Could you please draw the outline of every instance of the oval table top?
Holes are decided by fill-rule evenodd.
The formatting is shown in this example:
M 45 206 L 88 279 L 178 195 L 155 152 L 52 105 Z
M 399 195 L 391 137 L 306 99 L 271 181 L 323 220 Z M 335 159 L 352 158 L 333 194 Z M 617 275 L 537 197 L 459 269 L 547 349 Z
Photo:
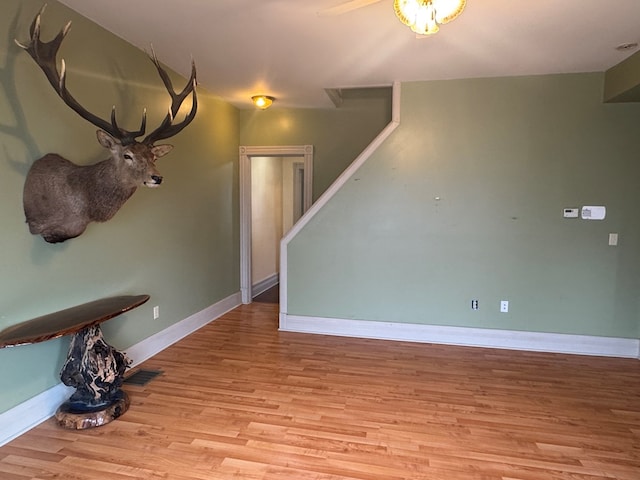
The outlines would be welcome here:
M 36 343 L 78 332 L 83 329 L 103 322 L 139 306 L 148 301 L 151 296 L 145 295 L 114 296 L 90 302 L 32 319 L 6 328 L 0 332 L 0 348 Z

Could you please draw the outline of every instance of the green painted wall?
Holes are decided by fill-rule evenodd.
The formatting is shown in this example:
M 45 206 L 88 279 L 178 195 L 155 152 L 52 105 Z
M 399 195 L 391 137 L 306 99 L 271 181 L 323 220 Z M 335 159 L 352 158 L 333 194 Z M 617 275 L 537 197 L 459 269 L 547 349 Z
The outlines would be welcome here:
M 382 89 L 374 89 L 378 96 L 348 96 L 340 108 L 322 109 L 293 109 L 285 108 L 262 111 L 256 110 L 241 110 L 240 115 L 240 144 L 247 146 L 298 145 L 310 144 L 314 146 L 314 158 L 313 199 L 317 199 L 354 160 L 391 120 L 391 102 L 390 89 L 386 94 L 382 94 Z
M 26 41 L 31 20 L 41 6 L 42 0 L 3 0 L 0 31 L 0 328 L 51 312 L 110 295 L 148 293 L 152 299 L 146 305 L 104 324 L 105 337 L 122 350 L 238 291 L 239 287 L 238 206 L 238 110 L 200 88 L 199 111 L 194 122 L 177 136 L 165 142 L 174 144 L 174 151 L 157 162 L 165 181 L 159 189 L 139 189 L 109 223 L 91 225 L 82 236 L 59 245 L 46 244 L 40 237 L 30 235 L 22 212 L 22 185 L 31 162 L 47 152 L 56 152 L 78 163 L 92 163 L 107 157 L 104 149 L 96 142 L 95 128 L 63 105 L 30 57 L 13 43 L 14 37 Z M 108 118 L 112 104 L 118 105 L 119 123 L 128 129 L 137 129 L 144 106 L 148 108 L 149 129 L 154 128 L 165 114 L 170 101 L 151 62 L 139 51 L 53 0 L 49 2 L 43 24 L 43 39 L 48 40 L 71 18 L 74 24 L 61 49 L 68 71 L 68 88 L 89 110 Z M 0 413 L 59 383 L 58 372 L 66 354 L 68 338 L 38 344 L 0 350 Z M 152 321 L 152 306 L 160 305 L 160 319 Z M 189 71 L 190 51 L 185 48 L 185 72 Z M 185 80 L 176 76 L 173 83 L 181 88 Z
M 640 334 L 639 296 L 640 288 L 640 188 L 640 104 L 602 104 L 603 73 L 411 83 L 402 84 L 401 123 L 388 140 L 288 246 L 288 314 L 295 315 L 637 338 Z M 563 220 L 562 208 L 604 204 L 609 212 L 605 221 Z M 608 246 L 608 233 L 620 233 L 619 247 Z M 499 314 L 499 300 L 510 300 L 510 313 Z M 480 311 L 471 311 L 470 299 L 480 300 Z
M 622 62 L 612 67 L 605 72 L 605 79 L 603 99 L 607 102 L 640 102 L 640 51 L 632 55 Z

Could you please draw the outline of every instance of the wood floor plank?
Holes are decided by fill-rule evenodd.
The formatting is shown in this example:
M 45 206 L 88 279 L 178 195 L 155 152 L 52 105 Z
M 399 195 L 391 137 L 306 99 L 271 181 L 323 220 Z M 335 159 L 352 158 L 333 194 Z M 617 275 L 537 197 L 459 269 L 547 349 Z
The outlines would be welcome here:
M 0 449 L 0 478 L 10 480 L 166 479 L 331 480 L 640 480 L 640 362 L 632 360 L 382 341 L 278 332 L 277 304 L 256 303 L 239 307 L 147 361 L 141 368 L 162 370 L 162 374 L 144 386 L 124 385 L 131 399 L 131 409 L 120 419 L 97 429 L 78 431 L 62 430 L 50 419 Z

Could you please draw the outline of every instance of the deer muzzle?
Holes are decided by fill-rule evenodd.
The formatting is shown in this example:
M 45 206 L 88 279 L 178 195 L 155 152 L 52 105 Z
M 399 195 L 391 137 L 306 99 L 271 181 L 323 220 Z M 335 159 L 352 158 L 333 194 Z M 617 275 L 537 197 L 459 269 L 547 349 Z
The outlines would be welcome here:
M 153 188 L 158 186 L 162 183 L 163 177 L 159 175 L 151 175 L 151 181 L 148 181 L 144 182 L 145 186 Z

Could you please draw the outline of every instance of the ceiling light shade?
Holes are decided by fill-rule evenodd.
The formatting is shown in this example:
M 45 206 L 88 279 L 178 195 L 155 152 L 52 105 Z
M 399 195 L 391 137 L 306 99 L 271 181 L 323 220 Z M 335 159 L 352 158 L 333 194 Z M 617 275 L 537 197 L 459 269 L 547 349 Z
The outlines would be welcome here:
M 261 95 L 256 95 L 251 97 L 252 100 L 255 106 L 260 109 L 264 110 L 270 107 L 275 99 L 275 98 L 271 96 Z
M 438 25 L 447 23 L 458 17 L 462 12 L 466 4 L 466 0 L 394 0 L 394 9 L 397 16 L 402 22 L 411 28 L 411 30 L 420 35 L 428 35 L 437 33 L 439 29 Z

